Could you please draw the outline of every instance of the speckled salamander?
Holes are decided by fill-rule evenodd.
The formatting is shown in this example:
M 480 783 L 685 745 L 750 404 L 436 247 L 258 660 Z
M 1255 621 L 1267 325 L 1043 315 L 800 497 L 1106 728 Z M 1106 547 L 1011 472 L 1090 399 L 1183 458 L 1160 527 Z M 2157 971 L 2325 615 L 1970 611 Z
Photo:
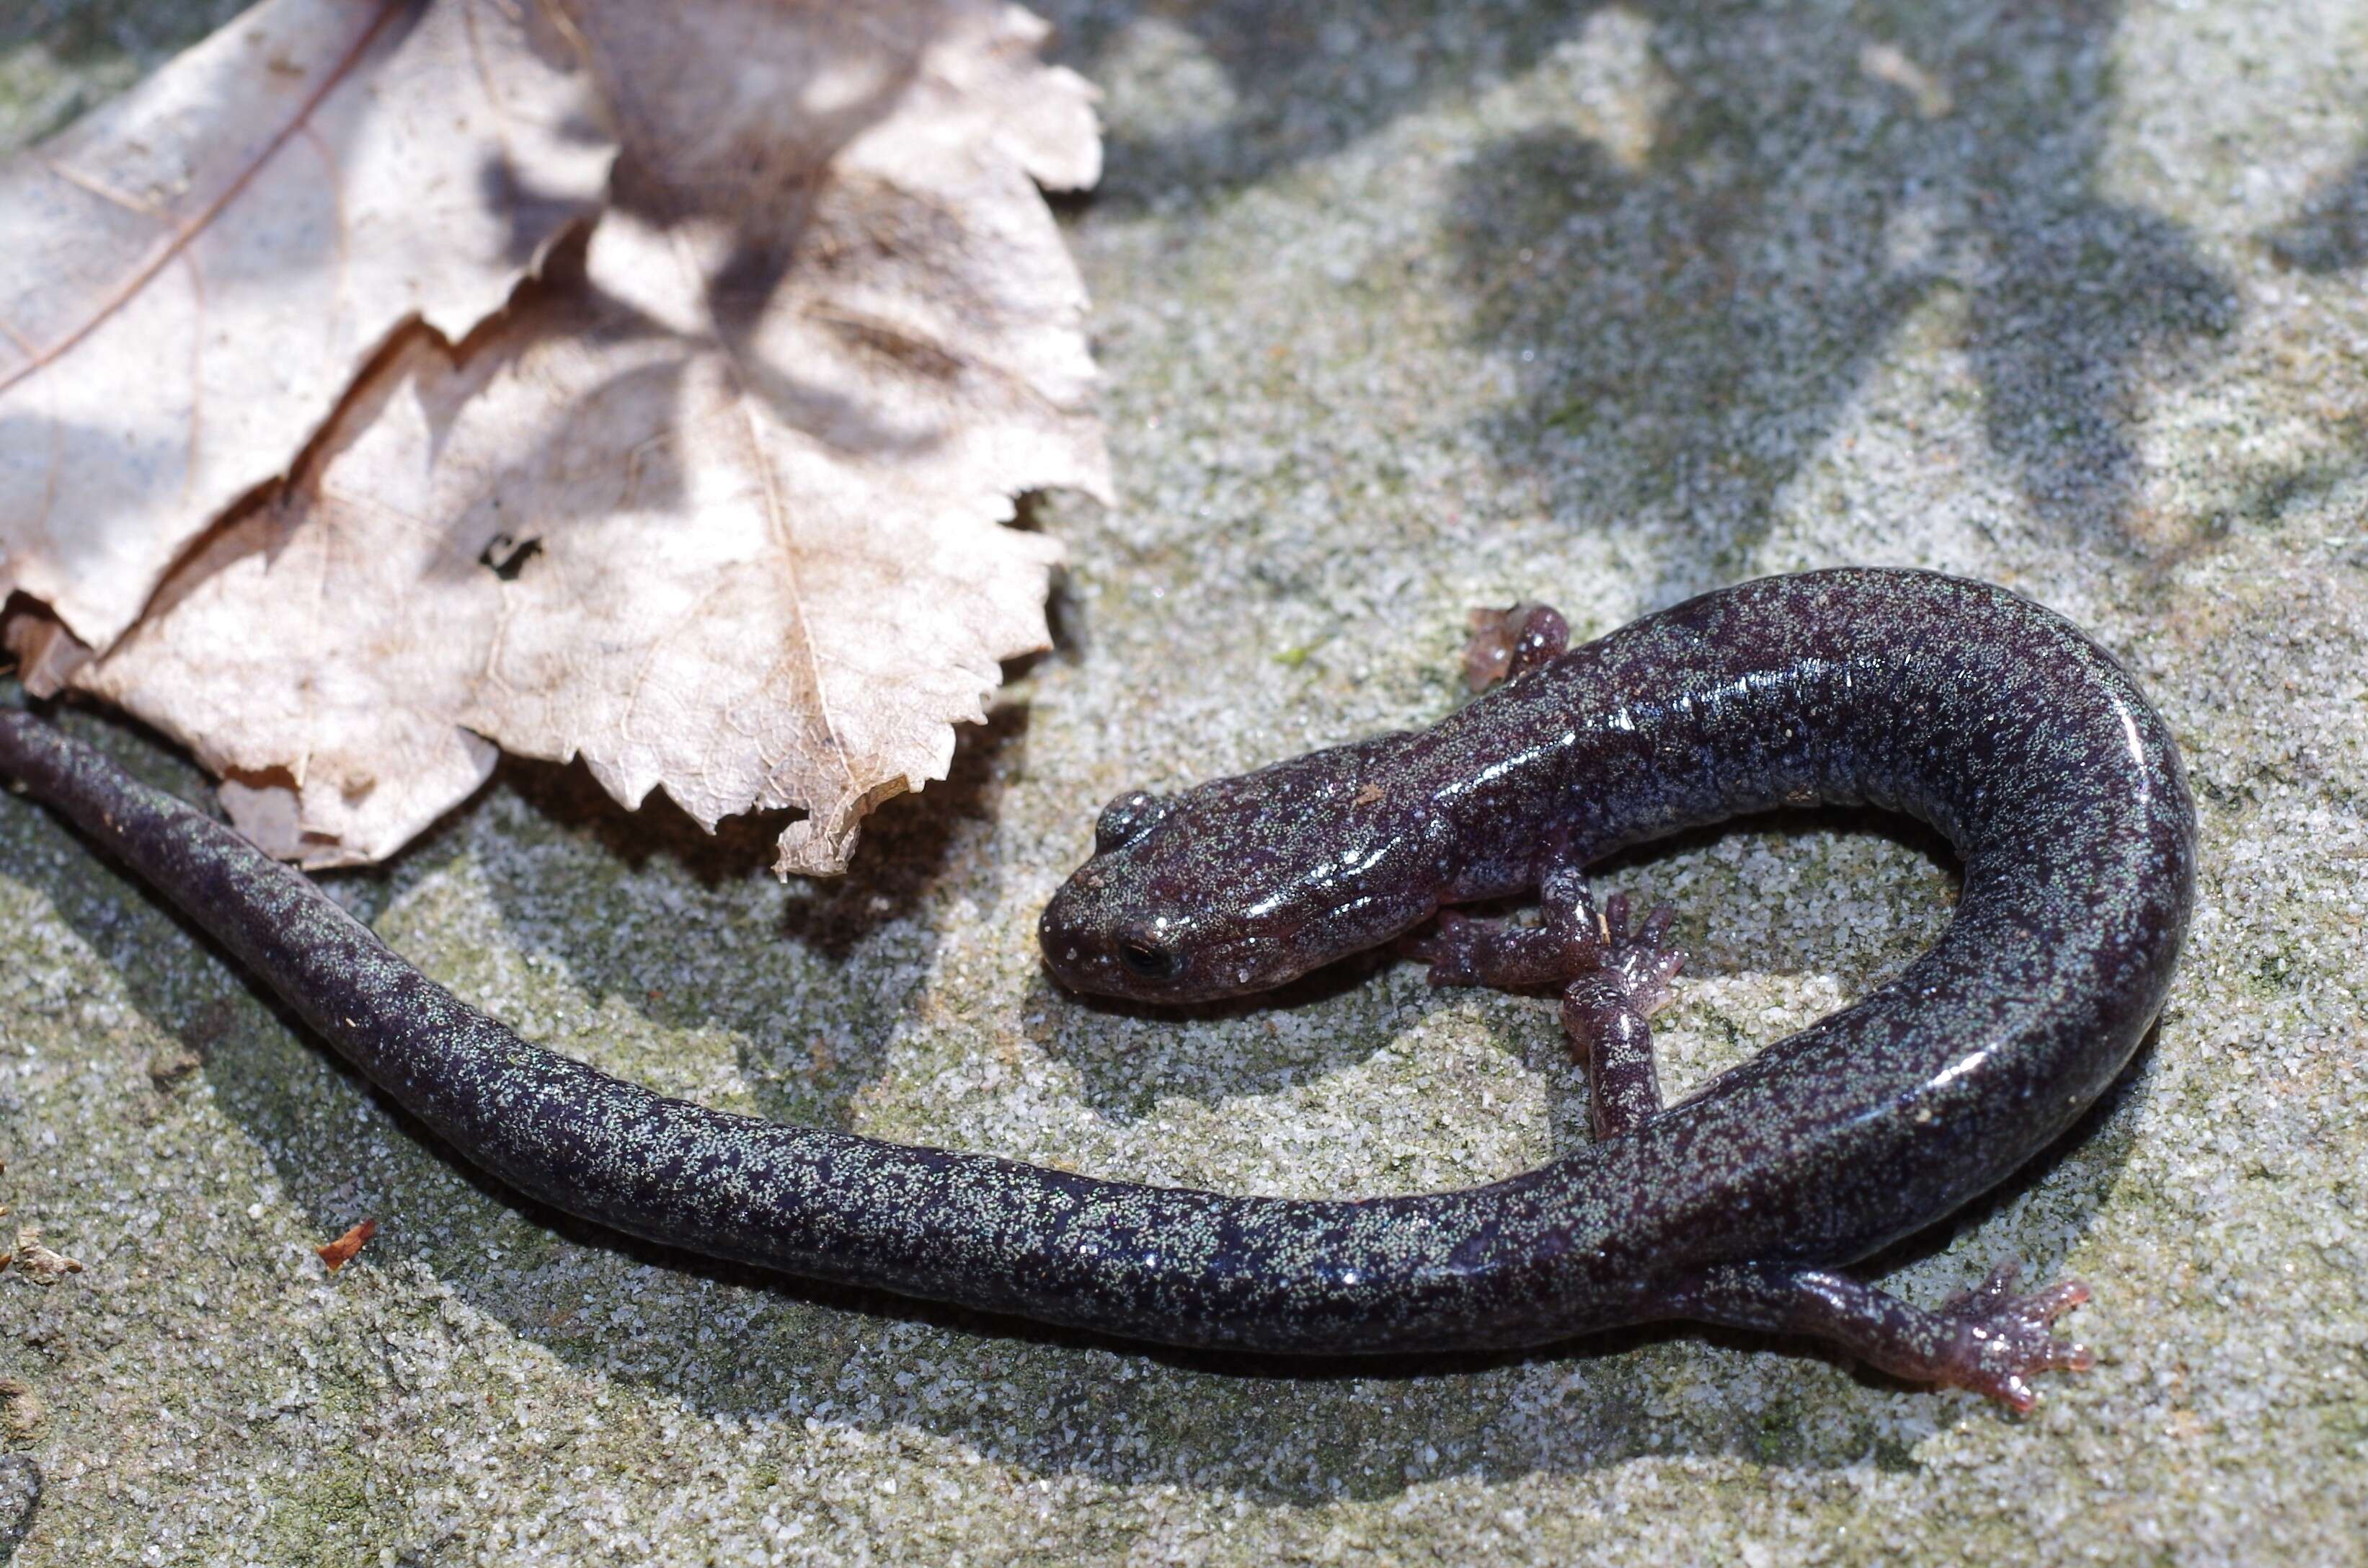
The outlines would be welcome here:
M 418 973 L 309 883 L 194 809 L 133 780 L 31 715 L 0 710 L 0 767 L 183 906 L 355 1064 L 474 1163 L 544 1202 L 642 1237 L 787 1271 L 1174 1344 L 1330 1354 L 1528 1346 L 1613 1325 L 1679 1318 L 1810 1335 L 1907 1379 L 1960 1385 L 2027 1407 L 2032 1372 L 2088 1364 L 2049 1324 L 2086 1293 L 2075 1284 L 2016 1297 L 2004 1272 L 1938 1312 L 1915 1308 L 1837 1271 L 1991 1187 L 2068 1127 L 2123 1066 L 2164 1000 L 2192 901 L 2194 820 L 2170 736 L 2116 663 L 2062 619 L 2002 589 L 1926 574 L 1854 569 L 1762 580 L 1701 597 L 1566 653 L 1559 619 L 1542 609 L 1507 621 L 1498 652 L 1509 679 L 1425 733 L 1384 734 L 1163 798 L 1122 795 L 1098 822 L 1096 852 L 1043 912 L 1045 961 L 1072 989 L 1178 1002 L 1256 991 L 1440 920 L 1414 944 L 1437 983 L 1558 987 L 1565 1023 L 1589 1068 L 1600 1141 L 1530 1173 L 1466 1191 L 1344 1201 L 1244 1198 L 1130 1184 L 723 1114 L 664 1097 L 528 1044 Z M 1665 1108 L 1645 1021 L 1682 960 L 1661 947 L 1666 911 L 1630 932 L 1623 902 L 1591 903 L 1580 869 L 1620 846 L 1748 812 L 1807 801 L 1873 802 L 1932 823 L 1964 856 L 1964 893 L 1940 943 L 1874 993 Z M 1534 926 L 1463 919 L 1441 907 L 1539 889 L 1544 919 Z

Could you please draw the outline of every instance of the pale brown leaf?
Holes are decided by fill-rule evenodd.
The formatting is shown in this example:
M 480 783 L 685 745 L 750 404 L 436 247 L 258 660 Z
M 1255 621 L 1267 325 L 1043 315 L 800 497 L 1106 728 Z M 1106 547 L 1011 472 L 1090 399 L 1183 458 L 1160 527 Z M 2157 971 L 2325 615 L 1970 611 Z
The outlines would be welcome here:
M 13 1257 L 14 1266 L 27 1276 L 43 1285 L 54 1284 L 68 1274 L 83 1272 L 84 1267 L 79 1261 L 58 1253 L 43 1244 L 40 1229 L 28 1226 L 18 1229 Z
M 104 651 L 132 622 L 177 554 L 235 498 L 285 472 L 367 359 L 404 320 L 420 319 L 456 337 L 496 310 L 549 238 L 595 210 L 612 153 L 574 48 L 529 6 L 501 0 L 268 0 L 120 99 L 0 169 L 0 594 L 15 587 L 47 604 L 79 641 Z M 28 676 L 56 677 L 74 661 L 52 651 Z
M 237 826 L 268 852 L 314 867 L 356 863 L 389 855 L 484 780 L 498 751 L 456 721 L 460 704 L 489 653 L 501 616 L 500 580 L 476 561 L 499 522 L 498 507 L 472 507 L 472 491 L 498 476 L 502 440 L 474 464 L 475 441 L 436 457 L 437 431 L 464 406 L 474 383 L 445 375 L 450 363 L 438 338 L 414 334 L 342 413 L 314 460 L 284 493 L 219 528 L 167 582 L 153 609 L 107 657 L 72 672 L 74 687 L 105 697 L 185 743 L 222 782 L 221 794 Z
M 1042 645 L 1051 540 L 999 526 L 1022 490 L 1108 485 L 1082 330 L 1084 291 L 1030 176 L 1087 178 L 1098 156 L 1087 85 L 1034 60 L 1042 26 L 1019 11 L 961 0 L 872 9 L 712 1 L 644 24 L 632 9 L 575 8 L 622 108 L 630 205 L 603 218 L 572 276 L 472 343 L 465 359 L 423 334 L 381 368 L 282 499 L 228 528 L 172 582 L 140 631 L 75 680 L 186 739 L 220 771 L 233 817 L 269 847 L 316 865 L 380 858 L 470 790 L 493 760 L 482 739 L 556 760 L 577 756 L 628 805 L 661 787 L 703 824 L 752 808 L 804 807 L 783 838 L 780 870 L 843 870 L 861 816 L 882 798 L 945 775 L 955 722 L 978 720 L 1005 658 Z M 666 50 L 710 50 L 702 70 Z

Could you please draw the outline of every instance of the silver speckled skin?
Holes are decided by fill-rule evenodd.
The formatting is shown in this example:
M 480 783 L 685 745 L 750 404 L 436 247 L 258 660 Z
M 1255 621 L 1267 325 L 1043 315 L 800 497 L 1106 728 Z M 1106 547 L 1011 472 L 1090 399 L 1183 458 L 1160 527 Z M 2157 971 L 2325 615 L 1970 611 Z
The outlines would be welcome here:
M 1405 932 L 1448 903 L 1508 894 L 1626 844 L 1782 803 L 1871 801 L 1933 823 L 1964 856 L 1964 894 L 1942 940 L 1895 980 L 1627 1132 L 1512 1179 L 1461 1192 L 1349 1201 L 1250 1199 L 1101 1181 L 1004 1161 L 728 1116 L 653 1094 L 528 1044 L 419 974 L 305 881 L 184 803 L 138 783 L 30 715 L 0 711 L 0 768 L 61 810 L 217 936 L 342 1053 L 473 1163 L 552 1206 L 649 1239 L 789 1271 L 1174 1344 L 1335 1353 L 1523 1345 L 1693 1311 L 1695 1282 L 1728 1265 L 1813 1269 L 1848 1263 L 1944 1215 L 2008 1175 L 2068 1126 L 2124 1065 L 2164 1001 L 2192 898 L 2194 823 L 2175 749 L 2160 721 L 2112 660 L 2062 619 L 2001 589 L 1919 573 L 1839 571 L 1746 583 L 1656 614 L 1532 671 L 1421 733 L 1381 737 L 1105 813 L 1104 846 L 1045 911 L 1046 960 L 1073 987 L 1178 998 L 1256 989 Z M 1124 948 L 1156 939 L 1157 981 L 1126 968 Z

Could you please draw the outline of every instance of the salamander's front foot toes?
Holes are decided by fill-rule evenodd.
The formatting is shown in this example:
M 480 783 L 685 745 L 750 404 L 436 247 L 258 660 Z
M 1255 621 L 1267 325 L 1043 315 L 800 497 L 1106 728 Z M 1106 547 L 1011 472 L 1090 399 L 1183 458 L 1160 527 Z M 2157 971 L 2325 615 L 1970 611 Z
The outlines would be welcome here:
M 2021 1265 L 2010 1262 L 1995 1268 L 1980 1287 L 1954 1297 L 1937 1315 L 1955 1330 L 1954 1346 L 1945 1357 L 1936 1381 L 1985 1394 L 2021 1413 L 2032 1409 L 2037 1397 L 2028 1380 L 2044 1371 L 2089 1371 L 2095 1360 L 2088 1346 L 2055 1336 L 2050 1327 L 2056 1319 L 2089 1299 L 2089 1287 L 2077 1280 L 2063 1281 L 2043 1290 L 2021 1296 L 2011 1293 Z
M 1632 904 L 1627 893 L 1614 893 L 1605 903 L 1601 916 L 1603 942 L 1601 967 L 1619 981 L 1632 1006 L 1642 1016 L 1648 1017 L 1668 1002 L 1675 979 L 1688 960 L 1683 950 L 1662 946 L 1675 919 L 1675 909 L 1666 904 L 1656 906 L 1632 935 L 1630 928 Z

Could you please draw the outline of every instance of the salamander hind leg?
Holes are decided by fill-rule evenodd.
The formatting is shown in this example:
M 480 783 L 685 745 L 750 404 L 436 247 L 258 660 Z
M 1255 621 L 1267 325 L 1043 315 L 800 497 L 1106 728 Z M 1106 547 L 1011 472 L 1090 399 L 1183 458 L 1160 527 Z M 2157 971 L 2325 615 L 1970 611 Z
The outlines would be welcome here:
M 1830 1271 L 1746 1264 L 1710 1270 L 1670 1290 L 1661 1301 L 1672 1315 L 1731 1326 L 1809 1335 L 1883 1371 L 1912 1381 L 1968 1389 L 2025 1413 L 2037 1402 L 2030 1379 L 2045 1371 L 2088 1371 L 2095 1362 L 2089 1348 L 2051 1333 L 2053 1322 L 2089 1298 L 2086 1285 L 2067 1280 L 2036 1292 L 2018 1296 L 2012 1290 L 2020 1265 L 2009 1264 L 1993 1270 L 1981 1286 L 1958 1295 L 1936 1312 L 1920 1309 L 1861 1282 Z

